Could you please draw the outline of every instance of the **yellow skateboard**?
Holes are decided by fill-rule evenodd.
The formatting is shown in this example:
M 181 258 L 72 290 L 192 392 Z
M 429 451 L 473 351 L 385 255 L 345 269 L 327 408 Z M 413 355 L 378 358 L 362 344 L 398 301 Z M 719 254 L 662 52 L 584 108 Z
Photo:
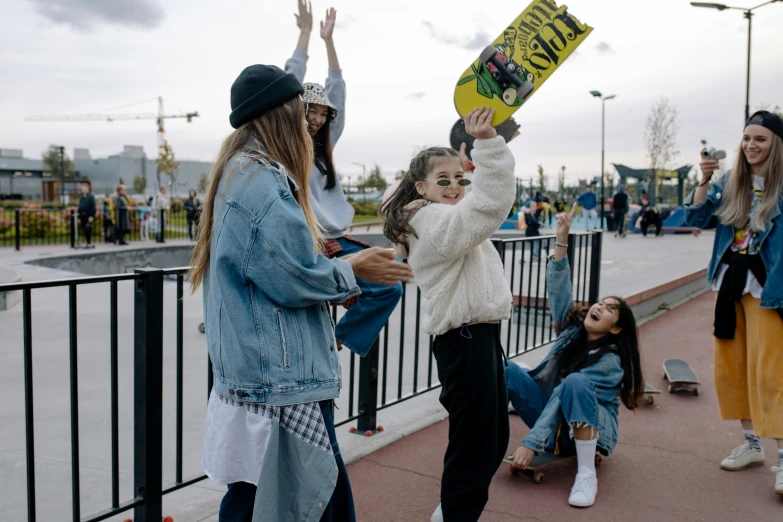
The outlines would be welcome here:
M 507 119 L 535 93 L 551 75 L 589 35 L 593 28 L 582 23 L 569 13 L 565 5 L 558 7 L 554 0 L 534 0 L 491 45 L 485 48 L 477 59 L 461 76 L 454 91 L 454 102 L 458 113 L 463 117 L 472 109 L 482 106 L 492 107 L 495 111 L 491 125 L 496 126 Z

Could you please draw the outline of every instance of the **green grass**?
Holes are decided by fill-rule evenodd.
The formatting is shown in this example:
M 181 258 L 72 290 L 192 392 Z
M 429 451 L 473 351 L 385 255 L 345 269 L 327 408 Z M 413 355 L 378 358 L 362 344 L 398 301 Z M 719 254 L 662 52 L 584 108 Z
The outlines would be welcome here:
M 381 217 L 376 215 L 355 215 L 352 224 L 356 225 L 360 224 L 364 224 L 374 222 L 381 223 Z

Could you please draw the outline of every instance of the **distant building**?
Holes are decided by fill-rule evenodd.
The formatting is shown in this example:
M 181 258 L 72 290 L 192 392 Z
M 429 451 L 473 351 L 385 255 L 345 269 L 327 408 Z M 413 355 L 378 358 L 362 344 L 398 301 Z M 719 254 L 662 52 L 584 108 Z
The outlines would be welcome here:
M 98 195 L 113 193 L 121 178 L 127 186 L 130 194 L 134 194 L 133 181 L 136 176 L 143 176 L 146 180 L 146 188 L 143 195 L 148 196 L 155 194 L 158 188 L 156 160 L 147 157 L 142 147 L 126 145 L 121 153 L 104 158 L 92 158 L 88 149 L 80 148 L 73 149 L 72 159 L 79 178 L 85 178 L 91 181 L 94 193 Z M 59 173 L 47 173 L 41 159 L 24 159 L 22 150 L 0 148 L 0 199 L 12 194 L 20 194 L 24 200 L 37 200 L 48 199 L 52 192 L 44 186 L 59 180 Z M 213 163 L 197 161 L 179 160 L 176 184 L 172 183 L 168 176 L 161 174 L 161 183 L 169 187 L 169 194 L 185 198 L 190 189 L 198 189 L 198 183 L 202 173 L 209 173 Z

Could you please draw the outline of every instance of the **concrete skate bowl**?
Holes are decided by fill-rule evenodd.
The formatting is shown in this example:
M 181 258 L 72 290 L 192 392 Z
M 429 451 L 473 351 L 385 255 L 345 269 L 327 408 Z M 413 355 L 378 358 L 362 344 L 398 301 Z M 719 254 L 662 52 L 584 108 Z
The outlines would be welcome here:
M 136 248 L 120 248 L 109 250 L 98 250 L 74 252 L 66 255 L 56 255 L 30 259 L 26 263 L 60 270 L 98 276 L 132 272 L 138 268 L 158 268 L 163 269 L 189 266 L 193 247 L 192 245 L 158 245 Z

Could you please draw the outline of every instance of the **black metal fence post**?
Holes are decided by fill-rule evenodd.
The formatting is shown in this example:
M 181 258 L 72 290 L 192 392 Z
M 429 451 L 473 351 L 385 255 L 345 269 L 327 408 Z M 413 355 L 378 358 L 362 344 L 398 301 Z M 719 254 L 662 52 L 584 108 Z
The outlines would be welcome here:
M 602 232 L 597 232 L 592 235 L 591 242 L 591 255 L 589 287 L 589 295 L 588 299 L 590 304 L 596 303 L 600 297 L 600 276 L 602 253 Z
M 379 338 L 377 338 L 374 343 L 368 355 L 360 359 L 358 411 L 357 429 L 359 433 L 363 433 L 369 430 L 375 430 L 377 426 L 376 422 L 377 410 L 379 356 L 380 346 Z
M 162 518 L 162 449 L 163 339 L 163 271 L 156 269 L 136 269 L 136 273 L 143 276 L 135 282 L 134 307 L 134 480 L 136 498 L 143 498 L 143 504 L 134 508 L 134 522 L 159 522 Z
M 21 211 L 17 208 L 15 211 L 15 250 L 20 251 L 20 217 Z
M 166 214 L 166 209 L 160 209 L 159 214 L 159 223 L 157 241 L 159 243 L 165 243 Z
M 70 228 L 69 226 L 70 234 L 70 244 L 71 248 L 76 248 L 78 241 L 78 220 L 73 210 L 71 210 L 70 217 L 69 222 L 70 220 Z
M 568 246 L 567 253 L 568 263 L 570 268 L 571 278 L 573 284 L 574 272 L 574 259 L 576 244 L 574 235 L 569 235 L 568 240 Z

